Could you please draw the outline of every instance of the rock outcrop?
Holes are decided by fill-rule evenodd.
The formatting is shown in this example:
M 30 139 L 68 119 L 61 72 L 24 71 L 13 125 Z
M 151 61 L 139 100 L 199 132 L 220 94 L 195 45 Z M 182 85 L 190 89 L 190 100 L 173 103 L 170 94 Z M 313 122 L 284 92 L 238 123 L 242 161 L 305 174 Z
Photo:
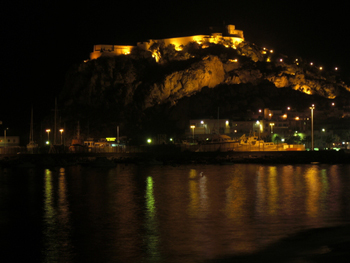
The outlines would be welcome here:
M 185 108 L 197 109 L 204 114 L 205 108 L 213 98 L 215 89 L 219 98 L 215 98 L 216 102 L 209 107 L 216 108 L 220 105 L 227 110 L 227 115 L 233 115 L 236 110 L 247 110 L 250 103 L 264 107 L 273 107 L 273 102 L 269 98 L 272 94 L 276 97 L 277 90 L 287 90 L 279 94 L 289 94 L 289 91 L 298 91 L 302 94 L 316 95 L 333 100 L 340 94 L 349 94 L 350 88 L 344 83 L 340 81 L 338 76 L 322 72 L 303 63 L 296 63 L 287 59 L 283 62 L 273 58 L 271 54 L 264 55 L 256 46 L 243 43 L 236 50 L 219 45 L 215 45 L 205 49 L 201 49 L 194 45 L 185 48 L 182 54 L 167 46 L 167 52 L 161 63 L 156 63 L 153 58 L 133 54 L 129 56 L 102 57 L 77 66 L 68 73 L 61 99 L 65 105 L 67 112 L 74 112 L 80 116 L 98 119 L 101 125 L 111 120 L 120 122 L 133 122 L 133 130 L 142 129 L 140 125 L 136 123 L 143 119 L 146 110 L 151 113 L 156 106 L 159 114 L 163 105 L 170 105 L 166 110 L 178 119 L 186 112 Z M 175 113 L 175 105 L 188 100 L 180 105 L 184 108 Z M 166 118 L 164 110 L 162 118 Z M 211 97 L 205 99 L 206 94 Z M 242 100 L 237 103 L 236 98 Z M 254 96 L 249 99 L 248 95 Z M 240 98 L 236 97 L 245 94 Z
M 200 61 L 195 63 L 188 69 L 174 72 L 166 76 L 163 82 L 154 83 L 151 87 L 149 95 L 145 99 L 145 108 L 158 104 L 164 103 L 169 101 L 173 103 L 182 98 L 190 96 L 198 92 L 200 92 L 203 87 L 213 88 L 225 81 L 225 73 L 222 62 L 215 56 L 209 56 Z

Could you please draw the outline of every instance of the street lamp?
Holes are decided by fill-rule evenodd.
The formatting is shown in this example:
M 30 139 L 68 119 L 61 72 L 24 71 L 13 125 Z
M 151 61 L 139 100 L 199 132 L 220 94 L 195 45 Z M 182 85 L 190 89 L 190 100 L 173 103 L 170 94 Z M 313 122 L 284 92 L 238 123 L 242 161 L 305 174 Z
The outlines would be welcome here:
M 261 124 L 259 120 L 257 122 L 256 120 L 256 125 L 258 125 L 258 138 L 260 141 L 260 136 Z
M 8 128 L 4 129 L 4 153 L 6 153 L 6 144 L 7 140 L 6 136 Z
M 61 129 L 59 130 L 61 134 L 61 145 L 63 144 L 62 141 L 63 143 L 62 138 L 62 134 L 64 131 L 64 129 Z
M 49 134 L 51 130 L 50 129 L 46 129 L 46 131 L 48 135 L 48 145 L 49 143 L 50 145 Z
M 313 103 L 311 107 L 309 107 L 311 111 L 311 151 L 315 150 L 314 149 L 314 133 L 313 129 L 314 131 L 313 122 L 313 112 L 315 108 L 314 104 Z
M 194 140 L 194 133 L 195 125 L 191 125 L 190 128 L 192 129 L 192 133 L 193 137 L 192 135 L 193 138 L 193 142 Z
M 273 133 L 273 127 L 275 124 L 274 123 L 270 123 L 271 129 L 271 133 Z

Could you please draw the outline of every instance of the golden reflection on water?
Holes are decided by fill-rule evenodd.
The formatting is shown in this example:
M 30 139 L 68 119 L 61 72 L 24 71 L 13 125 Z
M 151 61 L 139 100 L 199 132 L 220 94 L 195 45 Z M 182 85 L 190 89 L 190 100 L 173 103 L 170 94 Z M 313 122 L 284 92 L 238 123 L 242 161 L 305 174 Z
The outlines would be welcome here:
M 58 242 L 56 224 L 56 212 L 53 205 L 53 192 L 52 177 L 52 173 L 49 169 L 45 169 L 44 184 L 44 224 L 45 222 L 44 239 L 45 248 L 44 250 L 45 262 L 53 261 L 57 259 L 59 251 L 56 245 Z
M 195 218 L 197 217 L 202 218 L 206 217 L 207 214 L 209 210 L 208 204 L 207 187 L 207 178 L 206 176 L 201 174 L 194 169 L 190 169 L 189 176 L 189 188 L 190 202 L 188 206 L 188 213 L 190 217 L 194 217 Z
M 58 203 L 56 207 L 55 202 L 55 197 L 54 184 L 53 180 L 54 176 L 51 170 L 45 168 L 44 183 L 44 232 L 43 230 L 45 247 L 43 253 L 45 262 L 49 262 L 64 261 L 69 262 L 71 259 L 71 247 L 69 211 L 69 204 L 67 198 L 67 190 L 64 167 L 59 169 L 58 188 L 57 194 L 58 196 Z
M 281 181 L 282 189 L 284 189 L 281 194 L 282 195 L 281 200 L 281 204 L 283 207 L 283 212 L 287 215 L 292 216 L 293 214 L 293 207 L 294 205 L 293 196 L 295 192 L 295 186 L 293 178 L 294 180 L 293 166 L 285 166 L 282 168 Z
M 271 166 L 270 168 L 269 166 L 268 177 L 268 210 L 269 214 L 274 215 L 276 215 L 278 211 L 278 206 L 279 190 L 279 186 L 277 180 L 277 169 L 275 166 Z
M 146 221 L 145 223 L 147 235 L 146 234 L 145 244 L 147 247 L 147 252 L 150 256 L 150 260 L 153 262 L 156 260 L 158 260 L 160 256 L 158 248 L 159 239 L 158 226 L 156 215 L 157 209 L 156 209 L 153 186 L 153 178 L 149 175 L 146 180 Z
M 299 165 L 235 165 L 221 167 L 213 166 L 183 167 L 179 168 L 167 167 L 154 167 L 112 171 L 107 174 L 107 182 L 103 182 L 101 173 L 88 178 L 78 177 L 79 183 L 74 188 L 87 188 L 83 185 L 87 180 L 89 209 L 98 215 L 87 215 L 91 217 L 101 218 L 101 231 L 104 223 L 111 228 L 99 237 L 103 240 L 106 234 L 115 254 L 114 258 L 134 259 L 147 258 L 146 262 L 162 262 L 164 255 L 191 255 L 192 259 L 211 257 L 228 253 L 251 252 L 270 242 L 292 233 L 293 229 L 307 226 L 318 227 L 327 225 L 327 220 L 341 217 L 344 206 L 341 202 L 344 194 L 343 175 L 339 170 L 339 166 Z M 71 213 L 68 198 L 66 171 L 62 168 L 57 177 L 49 170 L 45 170 L 44 208 L 46 261 L 59 258 L 58 251 L 66 251 L 59 239 L 65 239 L 69 247 L 69 229 L 71 222 Z M 106 210 L 97 209 L 106 202 Z M 105 186 L 101 188 L 96 186 L 96 181 Z M 170 258 L 166 258 L 166 262 L 172 262 Z
M 306 211 L 308 216 L 311 217 L 316 217 L 319 215 L 320 211 L 320 204 L 321 184 L 319 174 L 318 166 L 311 166 L 305 171 L 306 189 Z

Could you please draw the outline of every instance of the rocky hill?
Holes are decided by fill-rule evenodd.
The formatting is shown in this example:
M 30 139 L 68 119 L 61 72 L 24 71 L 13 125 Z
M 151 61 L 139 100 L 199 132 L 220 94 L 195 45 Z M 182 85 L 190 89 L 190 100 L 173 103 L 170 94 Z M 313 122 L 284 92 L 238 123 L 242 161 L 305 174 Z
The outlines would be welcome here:
M 151 52 L 136 49 L 128 56 L 106 56 L 74 66 L 67 74 L 65 86 L 60 97 L 61 103 L 65 105 L 64 119 L 68 124 L 77 120 L 90 124 L 89 132 L 96 136 L 100 133 L 113 133 L 116 125 L 120 126 L 129 134 L 182 132 L 189 124 L 188 120 L 192 118 L 201 118 L 216 117 L 219 108 L 221 117 L 244 116 L 247 111 L 265 107 L 273 108 L 288 105 L 307 108 L 311 101 L 317 98 L 321 104 L 330 99 L 340 98 L 344 100 L 349 97 L 350 88 L 340 80 L 336 72 L 325 72 L 298 58 L 290 58 L 264 51 L 253 44 L 243 42 L 236 49 L 226 48 L 222 45 L 211 45 L 207 48 L 202 48 L 193 42 L 180 51 L 176 51 L 172 45 L 165 47 L 161 45 L 156 47 L 161 60 L 157 63 L 152 57 Z

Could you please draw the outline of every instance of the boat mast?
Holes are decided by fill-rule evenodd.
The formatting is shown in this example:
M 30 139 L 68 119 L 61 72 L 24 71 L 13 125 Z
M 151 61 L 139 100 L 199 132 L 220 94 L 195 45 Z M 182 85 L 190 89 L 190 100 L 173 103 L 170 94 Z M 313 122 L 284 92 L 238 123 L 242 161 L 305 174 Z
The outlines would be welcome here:
M 55 107 L 54 122 L 54 145 L 56 145 L 56 133 L 57 127 L 56 127 L 57 125 L 57 121 L 56 123 L 57 117 L 57 97 L 55 97 Z
M 29 139 L 29 143 L 33 142 L 33 105 L 31 108 L 31 117 L 30 132 Z
M 80 124 L 78 120 L 77 127 L 77 138 L 79 141 L 80 137 Z

